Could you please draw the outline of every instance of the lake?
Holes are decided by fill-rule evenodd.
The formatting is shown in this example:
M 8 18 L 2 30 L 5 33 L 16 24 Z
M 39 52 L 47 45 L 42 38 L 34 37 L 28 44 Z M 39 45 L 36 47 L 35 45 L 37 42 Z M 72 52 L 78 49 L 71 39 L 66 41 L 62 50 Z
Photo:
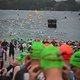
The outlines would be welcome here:
M 23 10 L 0 10 L 0 38 L 5 38 L 10 39 L 8 38 L 16 37 L 25 39 L 30 38 L 37 38 L 39 37 L 44 39 L 46 37 L 59 39 L 58 40 L 64 39 L 65 40 L 80 40 L 80 35 L 79 37 L 80 33 L 80 11 L 74 11 L 76 12 L 72 11 L 39 11 Z M 56 19 L 57 21 L 56 25 L 58 26 L 55 28 L 48 28 L 48 20 L 50 19 L 54 19 L 52 20 Z

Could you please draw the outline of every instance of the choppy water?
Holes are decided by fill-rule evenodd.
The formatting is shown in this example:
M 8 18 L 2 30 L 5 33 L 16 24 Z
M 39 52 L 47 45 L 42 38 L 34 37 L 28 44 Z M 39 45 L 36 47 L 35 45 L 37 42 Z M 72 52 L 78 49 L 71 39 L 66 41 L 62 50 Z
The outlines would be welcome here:
M 80 12 L 62 11 L 42 11 L 36 12 L 38 11 L 33 11 L 17 10 L 0 10 L 0 38 L 5 38 L 3 37 L 10 38 L 15 37 L 26 38 L 24 39 L 29 38 L 30 38 L 34 37 L 32 38 L 39 37 L 44 38 L 48 36 L 48 37 L 60 39 L 70 40 L 71 39 L 76 40 L 80 40 L 80 16 L 79 14 Z M 56 29 L 52 28 L 48 28 L 47 20 L 49 19 L 57 19 L 57 27 Z M 65 20 L 65 16 L 67 17 Z

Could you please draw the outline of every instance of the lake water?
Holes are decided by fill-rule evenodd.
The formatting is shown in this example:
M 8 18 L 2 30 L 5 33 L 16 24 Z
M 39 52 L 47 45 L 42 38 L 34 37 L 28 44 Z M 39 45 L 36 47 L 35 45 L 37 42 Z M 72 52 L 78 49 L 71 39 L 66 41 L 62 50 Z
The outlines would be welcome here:
M 25 10 L 0 10 L 0 38 L 9 38 L 7 39 L 14 37 L 25 38 L 23 39 L 30 38 L 35 38 L 37 37 L 44 38 L 48 36 L 50 38 L 55 38 L 59 40 L 61 39 L 68 40 L 80 40 L 80 12 L 78 11 L 79 12 L 75 11 L 76 12 L 68 11 L 33 11 L 27 10 L 29 11 Z M 50 19 L 56 19 L 57 21 L 57 28 L 48 28 L 48 24 L 47 20 Z

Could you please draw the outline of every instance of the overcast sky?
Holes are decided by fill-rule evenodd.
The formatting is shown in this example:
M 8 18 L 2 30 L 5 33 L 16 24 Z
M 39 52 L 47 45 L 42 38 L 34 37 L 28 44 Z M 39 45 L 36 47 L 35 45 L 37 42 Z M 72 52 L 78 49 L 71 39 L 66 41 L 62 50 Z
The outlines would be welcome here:
M 65 0 L 55 0 L 58 1 L 67 1 Z M 80 0 L 76 0 L 76 1 L 80 1 Z
M 80 0 L 75 0 L 78 1 L 80 2 Z

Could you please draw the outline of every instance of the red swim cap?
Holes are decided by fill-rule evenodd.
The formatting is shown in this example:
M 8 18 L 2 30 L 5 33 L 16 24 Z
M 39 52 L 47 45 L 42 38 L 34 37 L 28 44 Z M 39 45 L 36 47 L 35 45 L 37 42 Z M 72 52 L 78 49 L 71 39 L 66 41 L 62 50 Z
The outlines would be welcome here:
M 62 54 L 62 56 L 64 59 L 65 60 L 69 60 L 71 57 L 73 52 L 72 48 L 68 45 L 66 44 L 64 44 L 59 47 L 59 48 Z

